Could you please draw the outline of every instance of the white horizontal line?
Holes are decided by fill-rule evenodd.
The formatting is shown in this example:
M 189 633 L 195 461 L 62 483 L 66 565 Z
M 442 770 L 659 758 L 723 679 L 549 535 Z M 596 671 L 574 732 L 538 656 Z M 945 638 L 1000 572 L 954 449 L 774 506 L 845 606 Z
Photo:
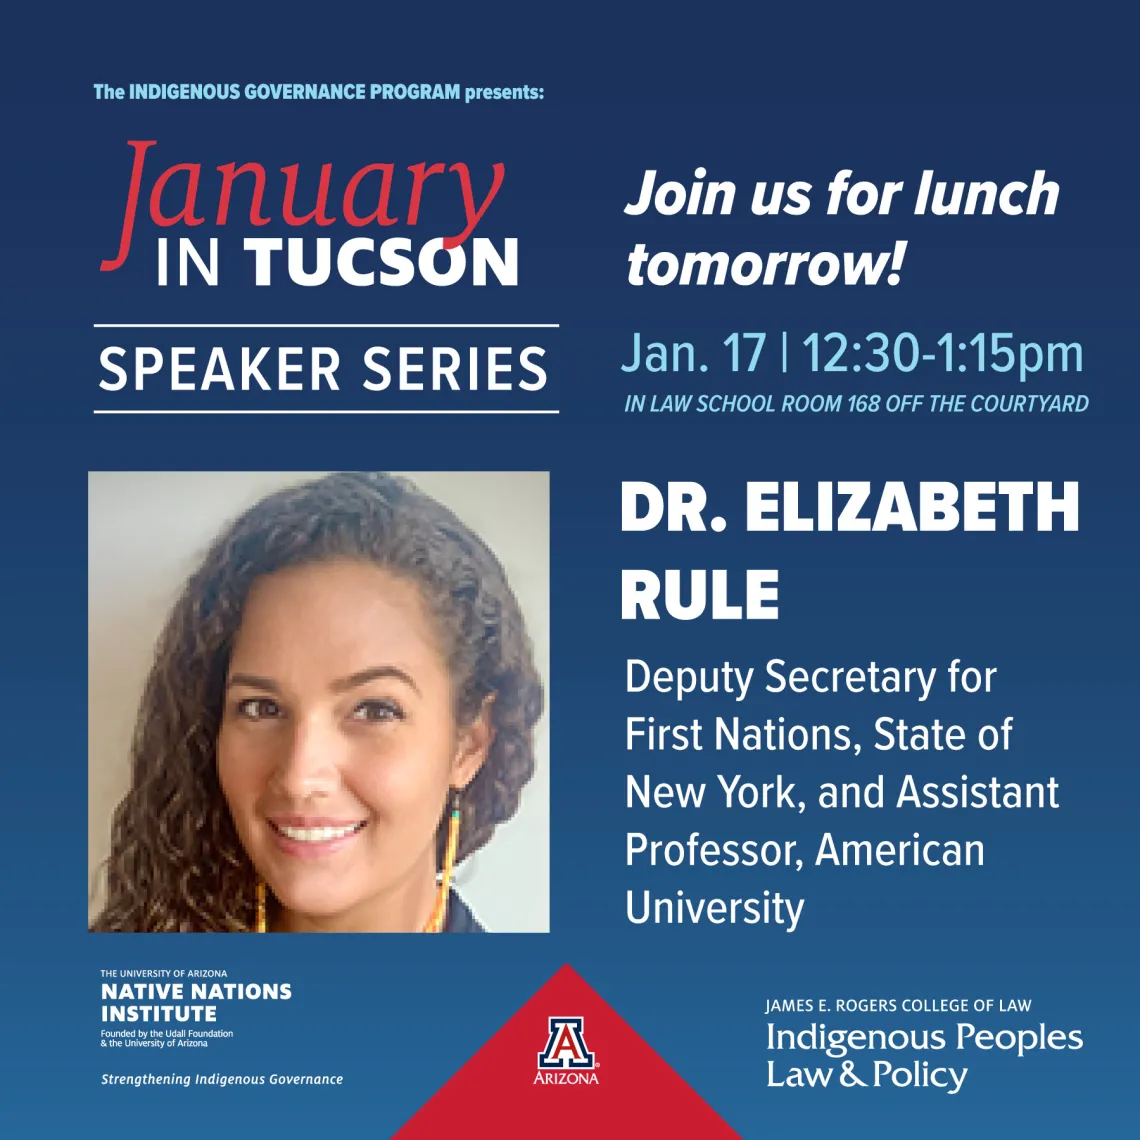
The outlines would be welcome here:
M 556 323 L 96 323 L 92 327 L 96 329 L 556 329 L 561 327 Z
M 558 409 L 334 409 L 138 409 L 93 409 L 93 414 L 100 415 L 366 415 L 381 414 L 404 415 L 553 415 L 561 413 Z

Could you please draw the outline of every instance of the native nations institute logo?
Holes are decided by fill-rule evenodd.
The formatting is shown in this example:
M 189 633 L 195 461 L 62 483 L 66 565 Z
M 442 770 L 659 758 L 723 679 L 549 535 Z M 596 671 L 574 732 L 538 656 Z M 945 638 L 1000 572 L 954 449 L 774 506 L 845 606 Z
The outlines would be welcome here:
M 584 1021 L 583 1017 L 549 1016 L 549 1034 L 545 1049 L 538 1054 L 538 1070 L 533 1084 L 598 1084 L 595 1055 L 588 1048 L 584 1034 Z

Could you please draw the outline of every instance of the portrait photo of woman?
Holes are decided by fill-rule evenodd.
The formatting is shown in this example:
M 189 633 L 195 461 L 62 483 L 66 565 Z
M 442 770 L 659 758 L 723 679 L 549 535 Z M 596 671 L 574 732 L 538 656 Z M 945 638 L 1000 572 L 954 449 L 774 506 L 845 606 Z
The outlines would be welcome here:
M 548 780 L 544 710 L 548 647 L 548 481 L 545 473 L 481 472 L 296 474 L 108 472 L 89 476 L 89 852 L 92 889 L 89 925 L 96 932 L 532 932 L 548 930 Z

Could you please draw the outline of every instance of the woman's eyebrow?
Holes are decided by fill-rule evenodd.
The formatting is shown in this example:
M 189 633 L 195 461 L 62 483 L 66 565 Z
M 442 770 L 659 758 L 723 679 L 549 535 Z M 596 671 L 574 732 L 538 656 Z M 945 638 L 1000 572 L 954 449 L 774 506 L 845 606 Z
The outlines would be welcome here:
M 235 673 L 227 680 L 227 689 L 236 686 L 244 686 L 276 693 L 280 693 L 280 687 L 274 680 L 245 673 Z
M 418 696 L 422 696 L 418 687 L 410 675 L 400 668 L 390 665 L 379 665 L 362 670 L 342 679 L 333 682 L 331 688 L 336 692 L 342 692 L 368 683 L 374 680 L 384 678 L 393 678 L 401 681 L 410 687 Z

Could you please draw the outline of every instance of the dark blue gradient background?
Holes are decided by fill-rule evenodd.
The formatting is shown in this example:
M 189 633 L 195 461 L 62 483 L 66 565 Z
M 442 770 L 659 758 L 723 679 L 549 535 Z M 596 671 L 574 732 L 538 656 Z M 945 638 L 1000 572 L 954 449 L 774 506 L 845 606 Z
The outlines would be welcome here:
M 563 962 L 568 962 L 744 1136 L 1117 1136 L 1136 1115 L 1135 685 L 1136 681 L 1135 97 L 1128 30 L 1076 8 L 1062 26 L 1030 6 L 1005 17 L 955 6 L 928 27 L 909 10 L 873 20 L 816 9 L 796 26 L 767 6 L 733 14 L 697 7 L 666 29 L 593 22 L 579 5 L 563 21 L 537 8 L 490 26 L 473 10 L 412 30 L 383 14 L 321 6 L 300 16 L 179 13 L 177 26 L 152 9 L 41 25 L 22 38 L 5 82 L 4 278 L 3 549 L 5 758 L 3 1111 L 15 1135 L 117 1135 L 124 1126 L 180 1136 L 359 1130 L 386 1136 L 408 1118 Z M 549 468 L 552 473 L 552 934 L 487 939 L 94 937 L 86 932 L 85 517 L 88 469 Z M 334 161 L 334 187 L 365 162 L 467 161 L 478 176 L 501 160 L 509 174 L 479 233 L 520 238 L 519 289 L 252 289 L 224 268 L 220 289 L 153 287 L 153 227 L 140 221 L 133 260 L 116 275 L 96 271 L 115 252 L 128 171 L 127 138 L 160 139 L 152 175 L 167 161 L 302 163 L 302 179 Z M 562 409 L 557 418 L 96 418 L 99 347 L 117 339 L 90 325 L 111 321 L 547 321 L 551 384 L 535 403 Z M 1017 339 L 1082 341 L 1084 374 L 1035 378 L 1023 390 L 1088 393 L 1084 416 L 622 416 L 624 393 L 655 387 L 621 374 L 632 330 L 713 347 L 733 329 L 780 331 L 913 332 L 929 345 L 944 332 L 1013 331 Z M 976 1025 L 1082 1029 L 1086 1048 L 1074 1053 L 916 1055 L 971 1070 L 963 1091 L 765 1089 L 764 999 L 782 997 L 1032 997 L 1032 1016 L 977 1016 Z M 748 535 L 742 527 L 746 479 L 1079 479 L 1079 533 Z M 622 693 L 626 656 L 662 663 L 946 664 L 952 658 L 1000 668 L 996 694 L 986 699 L 799 698 L 698 705 Z M 985 869 L 647 873 L 624 868 L 624 834 L 631 826 L 662 838 L 798 836 L 805 851 L 824 828 L 851 837 L 955 836 L 986 841 Z M 292 1002 L 221 1008 L 235 1041 L 195 1054 L 98 1049 L 100 967 L 226 968 L 231 980 L 291 980 Z M 1060 812 L 730 814 L 714 807 L 715 772 L 740 770 L 747 779 L 780 771 L 800 785 L 912 771 L 921 778 L 1059 779 Z M 899 288 L 632 289 L 624 258 L 637 240 L 664 249 L 888 249 L 897 237 L 911 242 Z M 344 79 L 542 85 L 544 101 L 518 104 L 95 104 L 91 82 Z M 624 717 L 734 714 L 857 725 L 863 756 L 663 754 L 650 765 L 623 753 Z M 620 567 L 779 567 L 778 623 L 621 623 Z M 808 899 L 795 936 L 774 927 L 633 927 L 624 918 L 625 889 L 647 887 L 699 895 L 759 894 L 765 887 Z M 905 205 L 926 166 L 945 178 L 1027 180 L 1041 166 L 1062 186 L 1054 218 L 914 219 Z M 620 480 L 699 479 L 730 524 L 725 534 L 620 534 Z M 877 756 L 866 748 L 875 716 L 919 714 L 970 725 L 1015 716 L 1013 752 Z M 621 212 L 649 166 L 685 181 L 698 164 L 739 186 L 734 218 L 627 219 Z M 344 1072 L 343 1090 L 101 1089 L 100 1072 Z M 755 380 L 774 391 L 1013 391 L 1017 382 L 995 374 L 813 377 L 805 373 Z M 892 218 L 824 218 L 822 190 L 841 167 L 862 178 L 908 182 Z M 696 814 L 626 812 L 625 772 L 710 782 L 710 806 Z M 813 213 L 798 219 L 752 218 L 747 208 L 753 181 L 800 178 L 814 183 Z M 952 1028 L 956 1017 L 830 1016 L 829 1026 Z M 717 351 L 709 375 L 659 390 L 739 390 Z M 322 333 L 293 343 L 334 343 L 348 362 L 365 335 Z M 455 219 L 425 207 L 423 237 Z M 232 223 L 220 242 L 231 255 L 244 231 Z M 243 343 L 198 332 L 184 344 Z M 781 1015 L 780 1027 L 806 1027 L 812 1016 Z

